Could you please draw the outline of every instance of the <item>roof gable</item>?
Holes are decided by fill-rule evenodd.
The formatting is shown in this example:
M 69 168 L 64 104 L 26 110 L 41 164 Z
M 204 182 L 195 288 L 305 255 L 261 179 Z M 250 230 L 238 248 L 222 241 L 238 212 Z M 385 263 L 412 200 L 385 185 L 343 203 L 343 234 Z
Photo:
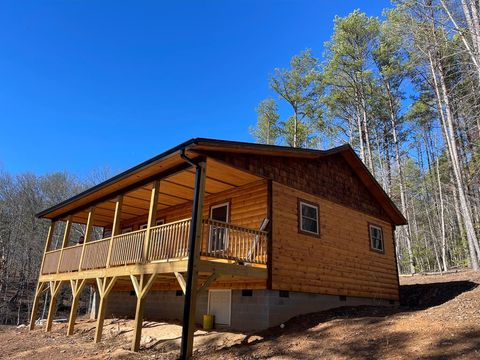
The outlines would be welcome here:
M 61 213 L 64 208 L 70 208 L 85 198 L 95 199 L 98 193 L 105 197 L 110 193 L 122 191 L 123 187 L 130 186 L 141 178 L 139 174 L 159 174 L 169 170 L 163 165 L 167 159 L 177 166 L 181 165 L 174 159 L 179 159 L 180 152 L 185 151 L 192 154 L 206 154 L 220 160 L 227 160 L 231 165 L 264 177 L 271 178 L 281 176 L 274 171 L 281 171 L 282 166 L 271 164 L 267 167 L 269 161 L 285 161 L 290 158 L 291 167 L 289 171 L 294 176 L 287 180 L 296 185 L 303 187 L 307 184 L 316 184 L 314 193 L 332 199 L 331 189 L 335 189 L 335 197 L 345 204 L 354 204 L 360 210 L 369 212 L 383 218 L 388 217 L 395 225 L 403 225 L 407 222 L 401 213 L 348 144 L 328 150 L 318 150 L 230 141 L 201 138 L 196 138 L 187 141 L 114 177 L 91 188 L 57 205 L 38 214 L 39 217 L 51 217 L 52 212 Z M 303 177 L 305 167 L 310 169 L 310 176 L 308 181 Z

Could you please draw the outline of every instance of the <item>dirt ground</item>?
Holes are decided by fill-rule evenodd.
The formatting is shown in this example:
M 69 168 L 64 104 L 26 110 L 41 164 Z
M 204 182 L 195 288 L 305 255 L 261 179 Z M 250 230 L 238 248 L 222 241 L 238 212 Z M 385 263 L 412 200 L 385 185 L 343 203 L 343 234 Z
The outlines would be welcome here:
M 285 328 L 276 327 L 256 334 L 247 334 L 218 331 L 205 332 L 198 329 L 195 335 L 195 358 L 204 360 L 213 358 L 223 359 L 390 359 L 480 359 L 480 273 L 465 271 L 441 275 L 425 275 L 401 278 L 401 308 L 369 307 L 346 307 L 297 317 L 285 323 Z M 129 351 L 133 325 L 131 320 L 114 319 L 106 320 L 102 344 L 93 343 L 95 322 L 91 320 L 79 320 L 73 336 L 66 337 L 66 324 L 55 324 L 51 333 L 45 333 L 41 327 L 30 333 L 26 327 L 0 327 L 0 358 L 11 359 L 177 359 L 181 332 L 180 324 L 144 322 L 140 352 L 136 354 Z

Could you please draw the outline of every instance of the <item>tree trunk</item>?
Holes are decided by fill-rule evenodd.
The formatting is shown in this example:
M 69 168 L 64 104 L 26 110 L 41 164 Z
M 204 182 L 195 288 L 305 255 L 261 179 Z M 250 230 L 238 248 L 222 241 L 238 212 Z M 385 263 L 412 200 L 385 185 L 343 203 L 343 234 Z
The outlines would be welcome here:
M 402 166 L 400 158 L 400 148 L 398 138 L 397 130 L 397 126 L 398 122 L 394 105 L 391 93 L 391 89 L 389 83 L 385 82 L 386 87 L 388 96 L 389 104 L 389 108 L 392 131 L 393 142 L 395 158 L 395 162 L 398 170 L 400 194 L 401 205 L 401 209 L 403 214 L 409 224 L 409 217 L 407 209 L 404 179 Z M 409 226 L 401 226 L 404 233 L 408 251 L 410 272 L 411 274 L 415 273 L 415 269 L 411 244 L 411 237 L 410 233 Z
M 452 114 L 450 110 L 450 104 L 443 74 L 443 70 L 440 66 L 436 68 L 435 63 L 430 53 L 430 66 L 433 80 L 435 85 L 434 89 L 437 99 L 445 140 L 451 161 L 457 190 L 459 196 L 460 208 L 466 232 L 469 247 L 471 266 L 475 271 L 479 270 L 478 257 L 475 248 L 475 243 L 478 243 L 473 224 L 472 215 L 467 203 L 458 155 L 457 145 L 454 136 L 454 131 Z M 445 111 L 443 111 L 442 103 L 445 104 Z M 438 71 L 438 80 L 437 78 Z
M 436 164 L 436 171 L 438 187 L 439 196 L 440 204 L 440 214 L 441 236 L 441 240 L 442 248 L 441 246 L 442 262 L 442 266 L 444 271 L 448 271 L 447 258 L 447 252 L 446 235 L 445 226 L 444 205 L 443 194 L 439 168 L 439 159 L 437 155 Z

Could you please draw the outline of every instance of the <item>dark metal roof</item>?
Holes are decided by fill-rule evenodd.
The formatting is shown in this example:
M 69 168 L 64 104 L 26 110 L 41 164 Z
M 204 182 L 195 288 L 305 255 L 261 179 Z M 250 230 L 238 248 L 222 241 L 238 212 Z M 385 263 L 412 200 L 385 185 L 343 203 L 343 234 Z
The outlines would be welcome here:
M 397 225 L 403 225 L 407 223 L 405 218 L 393 202 L 360 159 L 348 143 L 344 145 L 327 150 L 320 150 L 286 147 L 288 146 L 269 145 L 253 143 L 223 140 L 204 138 L 192 138 L 162 153 L 123 172 L 76 195 L 58 204 L 40 212 L 35 216 L 40 217 L 45 217 L 49 214 L 86 196 L 91 195 L 100 190 L 132 175 L 141 170 L 170 156 L 183 150 L 205 150 L 228 151 L 258 153 L 268 154 L 274 156 L 311 157 L 320 157 L 338 153 L 343 154 L 349 164 L 369 189 Z

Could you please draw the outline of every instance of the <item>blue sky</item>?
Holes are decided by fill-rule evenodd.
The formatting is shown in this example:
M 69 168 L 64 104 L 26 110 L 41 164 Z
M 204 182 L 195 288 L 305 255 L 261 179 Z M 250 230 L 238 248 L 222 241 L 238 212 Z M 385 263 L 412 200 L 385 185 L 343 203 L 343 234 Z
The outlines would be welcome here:
M 245 141 L 253 141 L 247 129 L 256 122 L 255 106 L 264 98 L 273 95 L 268 86 L 268 78 L 275 67 L 287 67 L 291 56 L 306 48 L 312 48 L 315 56 L 321 56 L 324 42 L 331 36 L 334 15 L 344 16 L 356 8 L 374 16 L 380 16 L 383 8 L 390 6 L 388 1 L 226 1 L 167 2 L 85 1 L 59 1 L 1 1 L 0 9 L 0 169 L 15 173 L 29 171 L 39 174 L 65 170 L 82 177 L 95 168 L 110 167 L 115 172 L 125 169 L 192 137 L 207 137 Z

